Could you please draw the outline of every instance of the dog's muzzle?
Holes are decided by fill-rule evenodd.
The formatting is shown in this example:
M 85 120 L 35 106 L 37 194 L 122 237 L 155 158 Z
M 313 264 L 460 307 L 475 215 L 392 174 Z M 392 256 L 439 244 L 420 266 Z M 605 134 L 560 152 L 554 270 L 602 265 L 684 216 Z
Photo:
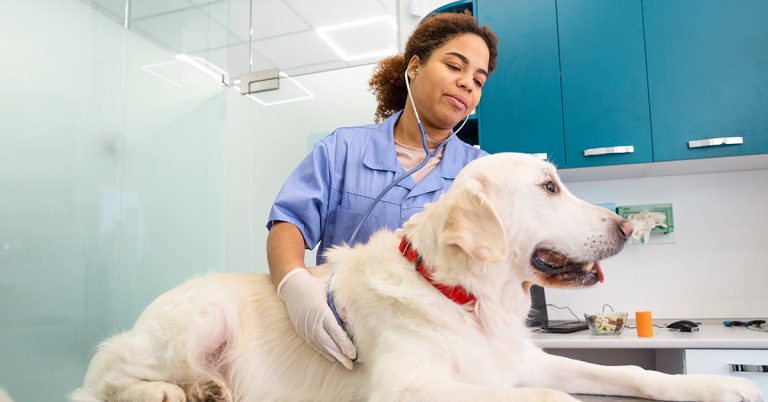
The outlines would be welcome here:
M 603 282 L 604 278 L 602 270 L 598 261 L 583 262 L 574 260 L 562 254 L 550 249 L 539 248 L 531 255 L 531 265 L 540 272 L 553 277 L 559 282 L 565 282 L 579 286 L 591 286 L 598 282 Z

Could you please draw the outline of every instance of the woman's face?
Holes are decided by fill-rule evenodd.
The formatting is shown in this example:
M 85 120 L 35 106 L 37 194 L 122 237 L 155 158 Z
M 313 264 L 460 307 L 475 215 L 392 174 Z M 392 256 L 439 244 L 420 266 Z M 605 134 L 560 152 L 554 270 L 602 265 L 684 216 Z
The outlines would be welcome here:
M 409 65 L 412 94 L 417 106 L 419 115 L 424 123 L 439 129 L 450 129 L 472 112 L 480 101 L 483 86 L 488 77 L 489 50 L 483 39 L 475 34 L 464 34 L 453 38 L 434 50 L 425 63 L 414 57 Z M 417 67 L 419 72 L 413 72 Z

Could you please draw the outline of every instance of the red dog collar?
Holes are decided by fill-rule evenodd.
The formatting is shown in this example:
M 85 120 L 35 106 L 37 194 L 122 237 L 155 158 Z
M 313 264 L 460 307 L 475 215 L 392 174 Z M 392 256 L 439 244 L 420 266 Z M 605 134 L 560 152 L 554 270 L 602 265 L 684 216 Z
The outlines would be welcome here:
M 399 245 L 399 249 L 402 255 L 407 258 L 409 262 L 414 262 L 417 270 L 427 281 L 447 297 L 459 305 L 473 304 L 476 300 L 475 296 L 470 293 L 464 288 L 461 286 L 448 286 L 435 281 L 426 269 L 421 257 L 415 249 L 411 247 L 410 243 L 404 235 Z

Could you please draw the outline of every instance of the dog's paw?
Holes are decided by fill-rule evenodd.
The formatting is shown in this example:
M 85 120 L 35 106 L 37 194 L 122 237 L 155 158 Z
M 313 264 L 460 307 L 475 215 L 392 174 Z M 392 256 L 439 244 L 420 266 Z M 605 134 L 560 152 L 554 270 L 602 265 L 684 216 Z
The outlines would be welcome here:
M 199 381 L 186 387 L 189 402 L 232 402 L 233 400 L 231 393 L 227 386 L 219 380 L 212 379 Z
M 764 397 L 760 388 L 753 382 L 747 379 L 737 377 L 719 376 L 703 376 L 699 390 L 702 394 L 695 400 L 718 402 L 764 402 Z
M 754 382 L 744 378 L 734 377 L 723 377 L 720 377 L 717 383 L 722 388 L 720 397 L 713 398 L 712 400 L 722 401 L 749 402 L 764 402 L 764 397 L 761 390 Z

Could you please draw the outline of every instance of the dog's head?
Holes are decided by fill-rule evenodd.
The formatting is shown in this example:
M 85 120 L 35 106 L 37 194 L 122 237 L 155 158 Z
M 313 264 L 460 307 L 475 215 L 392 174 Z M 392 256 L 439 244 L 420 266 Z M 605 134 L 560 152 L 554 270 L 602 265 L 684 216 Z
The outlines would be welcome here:
M 602 272 L 598 261 L 620 252 L 632 231 L 632 225 L 609 210 L 582 201 L 570 193 L 559 179 L 553 165 L 526 154 L 502 153 L 480 158 L 467 165 L 458 176 L 450 190 L 441 201 L 445 206 L 442 226 L 437 241 L 447 247 L 459 251 L 480 264 L 507 262 L 513 267 L 521 271 L 516 274 L 521 280 L 540 285 L 561 287 L 590 286 L 602 280 Z

